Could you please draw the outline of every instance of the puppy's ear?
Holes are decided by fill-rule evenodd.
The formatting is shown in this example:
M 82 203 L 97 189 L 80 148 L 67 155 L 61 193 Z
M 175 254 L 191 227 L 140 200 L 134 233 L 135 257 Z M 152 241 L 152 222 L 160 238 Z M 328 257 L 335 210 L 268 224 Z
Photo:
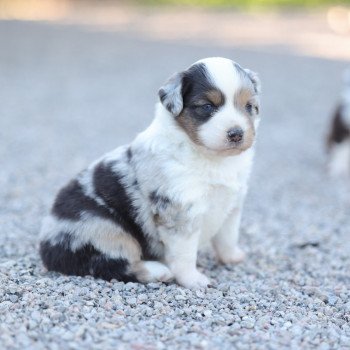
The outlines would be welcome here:
M 176 73 L 166 82 L 164 86 L 161 87 L 158 93 L 161 102 L 167 110 L 175 116 L 175 117 L 179 115 L 183 108 L 182 85 L 183 73 Z
M 260 79 L 257 73 L 252 71 L 249 69 L 244 69 L 244 70 L 248 75 L 253 84 L 255 91 L 255 92 L 259 94 L 261 91 L 261 84 Z

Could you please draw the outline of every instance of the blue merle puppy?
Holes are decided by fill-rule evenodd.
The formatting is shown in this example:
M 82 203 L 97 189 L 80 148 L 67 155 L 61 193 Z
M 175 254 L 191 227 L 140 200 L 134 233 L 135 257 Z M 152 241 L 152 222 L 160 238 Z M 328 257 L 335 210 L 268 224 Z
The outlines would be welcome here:
M 120 147 L 102 157 L 80 173 L 58 193 L 50 214 L 44 221 L 41 232 L 40 254 L 47 269 L 70 275 L 89 275 L 107 280 L 146 282 L 176 280 L 180 285 L 190 288 L 206 287 L 211 282 L 196 266 L 198 250 L 210 243 L 221 263 L 230 264 L 243 260 L 245 254 L 238 245 L 240 220 L 254 153 L 254 147 L 259 120 L 259 103 L 260 83 L 257 74 L 228 59 L 214 57 L 198 61 L 185 70 L 172 76 L 159 91 L 160 98 L 152 124 L 129 145 Z

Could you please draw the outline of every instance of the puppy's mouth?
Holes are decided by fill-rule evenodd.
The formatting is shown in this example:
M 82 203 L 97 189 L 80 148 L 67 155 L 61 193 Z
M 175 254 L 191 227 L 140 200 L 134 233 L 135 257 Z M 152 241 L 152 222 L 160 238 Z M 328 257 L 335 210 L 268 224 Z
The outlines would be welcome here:
M 222 151 L 234 154 L 239 154 L 249 149 L 252 145 L 252 143 L 250 142 L 238 141 L 240 142 L 226 142 L 225 146 L 222 150 Z
M 203 145 L 202 146 L 208 150 L 214 152 L 214 153 L 219 155 L 226 156 L 238 155 L 251 148 L 253 143 L 241 142 L 226 142 L 221 146 L 223 147 L 210 147 Z

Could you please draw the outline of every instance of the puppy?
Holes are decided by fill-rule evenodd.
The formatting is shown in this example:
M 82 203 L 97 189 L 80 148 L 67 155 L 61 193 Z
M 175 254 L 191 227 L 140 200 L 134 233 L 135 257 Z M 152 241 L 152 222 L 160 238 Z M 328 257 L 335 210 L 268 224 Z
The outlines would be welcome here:
M 157 106 L 155 118 L 149 127 L 129 145 L 120 147 L 96 161 L 65 186 L 58 194 L 49 217 L 44 221 L 41 233 L 40 254 L 47 269 L 70 275 L 89 275 L 108 280 L 133 281 L 145 283 L 157 281 L 168 281 L 174 279 L 181 285 L 188 288 L 199 288 L 207 286 L 211 281 L 196 268 L 197 251 L 208 241 L 212 244 L 220 261 L 226 264 L 238 262 L 244 258 L 244 254 L 238 246 L 238 239 L 241 213 L 254 153 L 254 146 L 259 119 L 259 103 L 260 83 L 256 73 L 242 68 L 231 60 L 217 57 L 200 60 L 186 70 L 172 76 L 159 91 L 160 102 Z
M 331 130 L 328 136 L 327 144 L 329 152 L 329 171 L 332 176 L 350 176 L 350 69 L 344 73 L 344 89 L 339 103 L 332 118 Z

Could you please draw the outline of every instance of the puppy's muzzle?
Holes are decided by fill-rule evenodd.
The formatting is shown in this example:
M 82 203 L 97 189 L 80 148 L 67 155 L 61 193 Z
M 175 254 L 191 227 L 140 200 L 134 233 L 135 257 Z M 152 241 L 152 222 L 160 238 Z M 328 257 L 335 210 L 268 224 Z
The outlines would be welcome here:
M 228 141 L 234 143 L 238 143 L 242 142 L 244 134 L 243 129 L 239 127 L 235 127 L 230 129 L 227 131 L 227 137 Z

